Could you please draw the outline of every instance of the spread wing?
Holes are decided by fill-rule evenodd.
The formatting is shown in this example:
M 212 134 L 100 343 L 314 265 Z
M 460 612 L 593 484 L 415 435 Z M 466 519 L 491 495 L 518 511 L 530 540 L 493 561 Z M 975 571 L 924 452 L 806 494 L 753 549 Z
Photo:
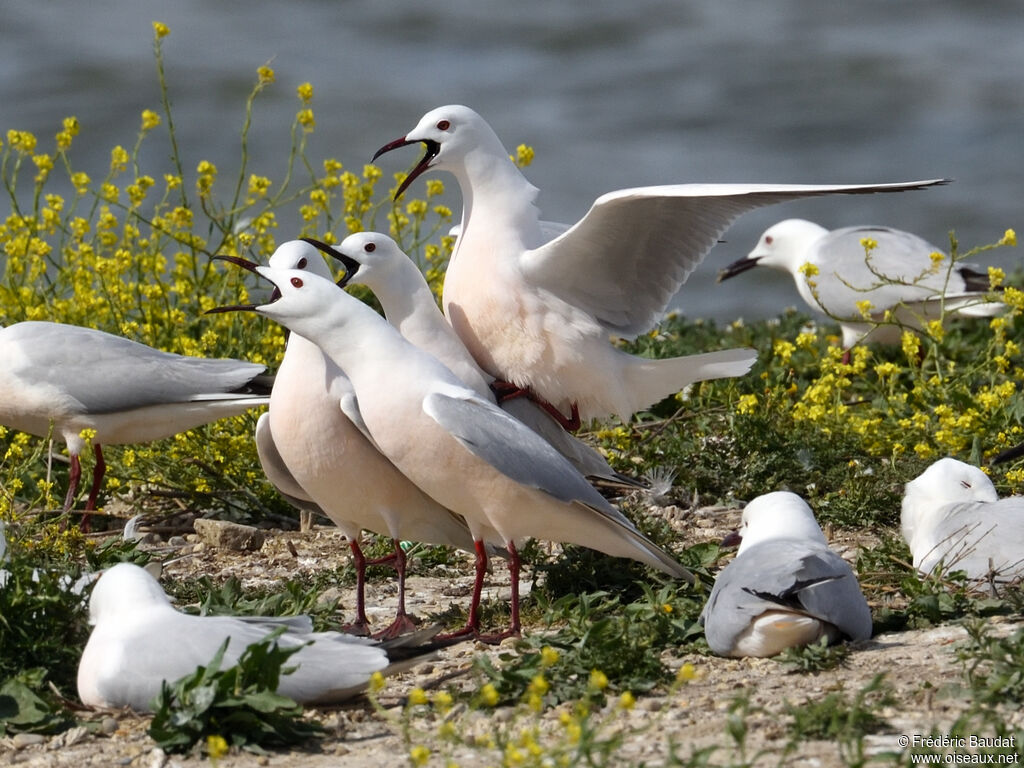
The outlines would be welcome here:
M 625 189 L 601 196 L 577 224 L 548 243 L 525 254 L 521 266 L 526 278 L 592 315 L 612 334 L 629 338 L 646 331 L 659 321 L 672 297 L 731 224 L 739 215 L 765 205 L 801 198 L 836 193 L 855 194 L 909 190 L 945 183 L 943 179 L 903 183 L 866 185 L 691 184 Z

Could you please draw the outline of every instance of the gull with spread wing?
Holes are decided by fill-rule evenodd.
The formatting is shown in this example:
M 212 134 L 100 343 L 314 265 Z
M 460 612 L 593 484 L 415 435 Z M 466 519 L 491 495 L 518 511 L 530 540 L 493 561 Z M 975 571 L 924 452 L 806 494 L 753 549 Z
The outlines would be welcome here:
M 542 224 L 535 202 L 538 193 L 517 168 L 494 131 L 477 113 L 465 106 L 451 105 L 429 111 L 409 134 L 382 147 L 373 158 L 404 145 L 424 143 L 426 153 L 399 186 L 397 195 L 426 170 L 445 170 L 455 175 L 464 197 L 461 229 L 444 281 L 443 310 L 460 338 L 485 372 L 514 386 L 531 390 L 569 425 L 612 414 L 625 418 L 696 381 L 746 374 L 756 359 L 753 349 L 730 349 L 661 361 L 631 356 L 611 344 L 610 337 L 632 338 L 647 331 L 661 319 L 670 300 L 730 224 L 743 213 L 765 205 L 805 197 L 837 193 L 868 193 L 914 189 L 942 182 L 938 180 L 891 184 L 845 185 L 691 184 L 624 189 L 600 196 L 582 219 L 550 240 L 552 229 Z

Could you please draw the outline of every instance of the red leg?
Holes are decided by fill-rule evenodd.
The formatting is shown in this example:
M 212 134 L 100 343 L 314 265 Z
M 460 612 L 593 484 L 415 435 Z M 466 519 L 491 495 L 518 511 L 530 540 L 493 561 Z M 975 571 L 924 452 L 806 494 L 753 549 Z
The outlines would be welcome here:
M 475 562 L 475 578 L 468 621 L 464 627 L 451 633 L 436 636 L 434 640 L 457 640 L 470 635 L 478 635 L 480 626 L 479 604 L 481 600 L 484 577 L 486 573 L 488 560 L 484 543 L 480 540 L 474 541 L 476 557 Z
M 69 484 L 63 508 L 63 513 L 66 514 L 71 510 L 78 488 L 81 476 L 81 466 L 78 454 L 71 454 L 70 459 L 70 463 Z
M 509 569 L 511 580 L 511 625 L 509 629 L 499 633 L 488 635 L 477 635 L 477 639 L 486 643 L 498 643 L 509 637 L 518 637 L 521 633 L 521 627 L 519 609 L 519 589 L 520 559 L 514 543 L 510 542 L 506 545 L 509 553 Z
M 569 418 L 562 414 L 554 405 L 540 397 L 529 388 L 522 388 L 512 383 L 499 380 L 494 380 L 490 386 L 498 404 L 517 398 L 525 396 L 532 400 L 542 408 L 558 423 L 568 432 L 574 432 L 580 429 L 581 423 L 577 402 L 572 403 Z
M 390 639 L 415 630 L 418 622 L 406 612 L 405 595 L 406 563 L 406 555 L 400 544 L 400 540 L 394 539 L 395 552 L 393 559 L 397 573 L 398 585 L 398 606 L 394 622 L 382 631 L 373 636 L 380 639 Z
M 100 444 L 94 444 L 94 451 L 95 461 L 93 475 L 93 481 L 87 501 L 84 514 L 80 523 L 80 529 L 84 532 L 90 532 L 90 521 L 91 517 L 89 513 L 95 509 L 99 491 L 104 477 L 106 467 L 105 462 Z
M 353 556 L 356 573 L 356 620 L 343 628 L 343 630 L 352 634 L 363 636 L 369 635 L 369 624 L 365 612 L 365 577 L 366 561 L 358 542 L 350 538 L 349 543 Z

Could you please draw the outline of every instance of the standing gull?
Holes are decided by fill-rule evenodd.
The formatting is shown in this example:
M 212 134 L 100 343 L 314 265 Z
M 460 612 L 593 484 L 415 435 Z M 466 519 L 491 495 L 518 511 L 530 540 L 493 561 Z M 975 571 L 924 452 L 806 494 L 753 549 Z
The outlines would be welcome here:
M 439 503 L 466 518 L 476 544 L 476 576 L 468 623 L 460 633 L 479 635 L 479 605 L 487 561 L 484 540 L 501 540 L 508 548 L 512 591 L 512 621 L 507 635 L 520 632 L 518 601 L 519 567 L 518 547 L 527 536 L 578 544 L 616 556 L 630 557 L 678 578 L 693 579 L 689 572 L 635 528 L 618 510 L 609 504 L 563 456 L 527 427 L 475 393 L 437 359 L 408 342 L 376 312 L 329 281 L 303 271 L 256 267 L 255 271 L 277 285 L 276 299 L 267 304 L 232 307 L 264 314 L 317 344 L 346 374 L 352 383 L 365 427 L 375 444 L 405 475 Z
M 93 329 L 50 322 L 31 321 L 0 328 L 0 424 L 39 436 L 58 435 L 66 442 L 72 467 L 63 511 L 67 512 L 74 504 L 81 475 L 80 454 L 85 445 L 82 430 L 91 430 L 96 463 L 85 511 L 94 510 L 105 470 L 101 445 L 141 443 L 164 438 L 269 402 L 259 378 L 264 366 L 231 359 L 204 359 L 163 352 L 134 341 Z
M 391 237 L 379 233 L 363 232 L 350 235 L 338 247 L 307 239 L 320 250 L 341 261 L 347 272 L 340 285 L 361 284 L 371 289 L 383 308 L 386 318 L 408 341 L 437 358 L 482 398 L 494 401 L 493 378 L 482 371 L 442 314 L 422 273 Z M 644 487 L 638 481 L 614 471 L 599 452 L 567 432 L 545 409 L 526 397 L 503 399 L 500 407 L 541 435 L 583 474 L 595 482 L 628 487 Z
M 281 648 L 301 647 L 285 663 L 297 669 L 281 676 L 276 692 L 303 704 L 337 703 L 364 691 L 371 675 L 376 671 L 393 672 L 401 669 L 391 664 L 387 648 L 372 641 L 336 632 L 313 632 L 310 617 L 243 617 L 186 615 L 176 610 L 154 577 L 142 568 L 130 563 L 120 563 L 103 572 L 93 589 L 89 605 L 89 620 L 93 628 L 79 664 L 77 683 L 80 699 L 88 706 L 106 708 L 129 707 L 138 712 L 149 712 L 164 682 L 171 683 L 209 663 L 225 640 L 230 640 L 223 656 L 222 669 L 235 665 L 248 646 L 264 639 L 275 629 L 285 628 L 276 641 Z
M 399 542 L 404 539 L 418 542 L 455 546 L 472 551 L 475 545 L 465 522 L 438 504 L 404 476 L 375 446 L 360 427 L 361 418 L 351 382 L 314 342 L 292 332 L 275 379 L 268 412 L 257 423 L 256 440 L 261 463 L 269 480 L 298 508 L 323 512 L 340 528 L 349 541 L 356 571 L 356 615 L 351 630 L 365 634 L 370 626 L 365 611 L 365 559 L 359 542 L 362 528 L 391 537 L 394 545 L 394 563 L 398 576 L 398 605 L 394 622 L 380 634 L 392 637 L 415 628 L 405 606 L 406 555 Z M 296 269 L 330 280 L 330 272 L 318 251 L 307 242 L 293 241 L 280 245 L 268 263 L 276 269 Z M 228 257 L 229 261 L 251 269 L 251 262 Z
M 773 492 L 753 499 L 743 510 L 738 555 L 719 573 L 701 617 L 710 649 L 720 656 L 774 656 L 787 648 L 807 645 L 827 636 L 829 643 L 843 637 L 855 640 L 870 639 L 873 619 L 851 567 L 828 546 L 809 506 L 799 497 L 789 492 Z
M 898 184 L 842 185 L 694 184 L 625 189 L 600 196 L 583 218 L 564 233 L 548 240 L 534 202 L 538 192 L 520 173 L 491 127 L 472 109 L 454 104 L 429 111 L 411 132 L 379 149 L 375 156 L 406 145 L 423 142 L 427 152 L 398 188 L 398 195 L 426 169 L 449 171 L 457 178 L 464 199 L 461 229 L 445 279 L 443 307 L 447 317 L 480 366 L 494 377 L 529 390 L 561 414 L 565 424 L 615 414 L 625 418 L 696 381 L 743 375 L 756 360 L 753 349 L 733 349 L 665 360 L 652 360 L 629 355 L 610 343 L 609 336 L 632 338 L 650 329 L 662 317 L 673 296 L 735 218 L 758 207 L 797 198 L 834 193 L 863 193 L 911 189 L 942 183 L 937 180 Z
M 1007 582 L 1024 578 L 1024 497 L 1014 496 L 1000 499 L 990 479 L 981 469 L 951 458 L 944 458 L 935 462 L 918 477 L 906 484 L 901 513 L 901 530 L 912 554 L 914 566 L 924 574 L 964 571 L 969 580 L 976 582 Z
M 831 230 L 801 218 L 781 221 L 764 232 L 750 255 L 727 266 L 719 275 L 720 282 L 759 266 L 789 272 L 801 297 L 811 309 L 839 321 L 844 349 L 868 338 L 883 343 L 899 343 L 903 325 L 919 329 L 926 320 L 939 317 L 941 310 L 972 316 L 990 316 L 1006 312 L 1006 305 L 988 300 L 989 276 L 961 263 L 954 264 L 946 254 L 916 235 L 887 227 L 861 226 Z

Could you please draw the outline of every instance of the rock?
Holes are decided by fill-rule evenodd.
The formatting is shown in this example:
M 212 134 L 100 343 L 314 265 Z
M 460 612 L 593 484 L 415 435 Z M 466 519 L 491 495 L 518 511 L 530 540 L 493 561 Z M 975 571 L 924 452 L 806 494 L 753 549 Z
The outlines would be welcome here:
M 256 551 L 262 547 L 265 537 L 263 532 L 251 526 L 242 525 L 225 521 L 199 518 L 195 520 L 194 525 L 196 531 L 203 539 L 205 543 L 214 548 L 238 551 Z
M 89 734 L 88 730 L 82 726 L 75 726 L 59 734 L 51 739 L 48 748 L 52 750 L 61 749 L 72 746 L 84 740 Z
M 101 722 L 99 732 L 105 735 L 110 735 L 116 732 L 119 726 L 117 719 L 113 717 L 107 716 Z
M 16 750 L 35 745 L 40 744 L 46 741 L 47 737 L 39 734 L 29 733 L 18 733 L 13 736 L 12 741 L 13 746 Z

